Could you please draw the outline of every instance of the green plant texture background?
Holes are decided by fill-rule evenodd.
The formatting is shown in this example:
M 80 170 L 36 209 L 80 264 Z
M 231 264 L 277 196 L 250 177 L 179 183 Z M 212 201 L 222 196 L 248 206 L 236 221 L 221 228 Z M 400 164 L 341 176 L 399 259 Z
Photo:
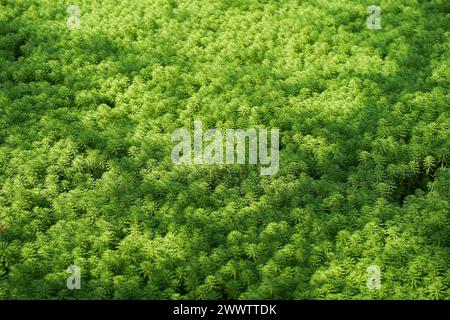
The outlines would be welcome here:
M 450 299 L 450 129 L 450 4 L 447 0 L 402 0 L 352 1 L 330 0 L 88 0 L 60 1 L 38 0 L 0 0 L 0 299 Z M 260 165 L 175 165 L 171 158 L 171 132 L 180 127 L 192 128 L 194 119 L 202 121 L 205 128 L 280 128 L 280 171 L 274 176 L 260 176 Z M 368 5 L 381 6 L 381 30 L 371 30 L 366 26 Z M 81 267 L 81 290 L 70 290 L 65 286 L 70 264 Z M 367 285 L 367 266 L 374 264 L 381 269 L 381 288 L 372 291 Z M 68 7 L 75 3 L 80 9 L 81 29 L 67 29 Z

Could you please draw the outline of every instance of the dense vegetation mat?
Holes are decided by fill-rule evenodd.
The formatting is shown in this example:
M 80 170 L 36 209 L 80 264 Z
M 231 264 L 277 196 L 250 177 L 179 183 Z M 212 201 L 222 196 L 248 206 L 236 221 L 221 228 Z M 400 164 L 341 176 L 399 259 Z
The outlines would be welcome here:
M 450 6 L 448 1 L 381 0 L 381 29 L 369 29 L 366 24 L 369 1 L 308 0 L 151 0 L 76 0 L 80 11 L 80 28 L 68 29 L 68 1 L 2 0 L 0 8 L 0 299 L 106 298 L 129 299 L 270 299 L 450 299 L 450 219 L 449 122 Z M 205 128 L 280 128 L 280 169 L 275 176 L 261 176 L 258 165 L 175 165 L 171 159 L 171 132 L 180 127 L 192 128 L 194 120 L 201 120 Z M 81 267 L 81 290 L 70 290 L 65 286 L 70 264 Z M 367 269 L 372 264 L 381 270 L 381 288 L 373 290 L 367 284 Z

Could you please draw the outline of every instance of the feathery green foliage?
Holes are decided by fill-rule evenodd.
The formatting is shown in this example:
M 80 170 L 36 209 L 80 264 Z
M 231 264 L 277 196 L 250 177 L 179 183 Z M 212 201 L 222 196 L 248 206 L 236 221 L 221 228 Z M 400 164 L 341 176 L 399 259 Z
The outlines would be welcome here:
M 81 29 L 67 30 L 68 1 L 30 0 L 1 0 L 0 13 L 0 299 L 450 299 L 450 257 L 450 79 L 449 2 L 442 0 L 381 0 L 382 30 L 369 30 L 366 25 L 368 1 L 306 0 L 178 0 L 76 0 L 81 10 Z M 171 132 L 180 127 L 192 128 L 193 120 L 202 120 L 205 127 L 222 129 L 258 127 L 281 128 L 280 170 L 275 176 L 261 176 L 256 165 L 219 165 L 177 166 L 171 160 Z M 366 285 L 366 267 L 374 263 L 381 267 L 381 289 L 371 291 Z M 81 267 L 81 290 L 68 290 L 66 284 L 68 265 Z

